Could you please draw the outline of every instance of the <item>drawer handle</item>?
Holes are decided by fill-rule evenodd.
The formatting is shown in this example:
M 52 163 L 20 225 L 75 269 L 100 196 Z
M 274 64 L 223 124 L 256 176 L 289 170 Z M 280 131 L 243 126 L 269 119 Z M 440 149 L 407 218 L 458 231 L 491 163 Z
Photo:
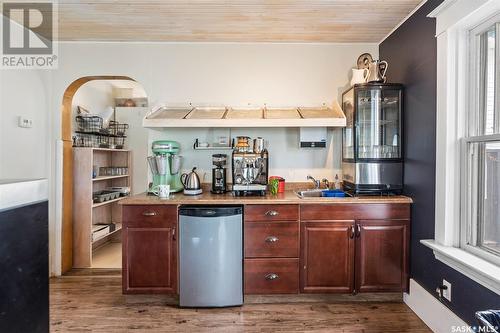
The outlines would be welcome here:
M 354 235 L 358 238 L 360 237 L 361 231 L 361 227 L 358 223 L 356 226 L 356 235 Z
M 270 216 L 276 216 L 280 214 L 278 212 L 274 210 L 269 210 L 271 211 L 267 211 L 265 214 L 265 215 Z
M 270 273 L 265 276 L 266 280 L 273 281 L 271 280 L 275 280 L 279 278 L 279 275 L 274 273 Z
M 265 238 L 265 242 L 270 243 L 274 243 L 279 241 L 279 238 L 275 236 L 269 236 Z
M 349 238 L 352 239 L 354 238 L 355 234 L 355 227 L 353 224 L 350 228 L 350 233 Z
M 142 215 L 145 216 L 156 216 L 157 214 L 156 212 L 152 211 L 145 211 L 147 212 L 143 212 Z

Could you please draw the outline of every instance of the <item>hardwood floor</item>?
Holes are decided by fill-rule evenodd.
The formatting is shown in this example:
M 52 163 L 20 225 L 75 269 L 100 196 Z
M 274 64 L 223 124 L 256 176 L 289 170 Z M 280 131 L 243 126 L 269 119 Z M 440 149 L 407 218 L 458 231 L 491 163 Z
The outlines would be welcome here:
M 352 296 L 343 296 L 334 302 L 311 302 L 311 297 L 283 304 L 266 304 L 260 303 L 246 304 L 242 307 L 215 309 L 179 309 L 174 305 L 175 299 L 164 296 L 121 295 L 121 279 L 116 271 L 108 270 L 102 275 L 82 273 L 51 279 L 50 290 L 50 300 L 51 332 L 216 332 L 375 332 L 430 332 L 426 325 L 402 302 L 392 301 L 361 301 L 357 298 L 353 298 L 356 302 L 344 301 Z

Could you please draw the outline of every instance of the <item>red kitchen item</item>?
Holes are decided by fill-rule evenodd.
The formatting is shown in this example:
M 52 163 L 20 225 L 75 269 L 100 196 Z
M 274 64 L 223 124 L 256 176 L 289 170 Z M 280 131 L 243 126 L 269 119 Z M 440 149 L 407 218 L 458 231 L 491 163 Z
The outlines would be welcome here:
M 285 179 L 283 177 L 277 176 L 270 176 L 269 179 L 278 179 L 279 183 L 278 184 L 278 193 L 284 193 L 285 191 Z

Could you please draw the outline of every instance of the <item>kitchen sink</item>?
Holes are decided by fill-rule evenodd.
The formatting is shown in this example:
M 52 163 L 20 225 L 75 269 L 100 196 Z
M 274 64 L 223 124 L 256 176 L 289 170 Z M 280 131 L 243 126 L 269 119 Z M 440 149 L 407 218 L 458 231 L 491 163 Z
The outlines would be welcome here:
M 325 189 L 309 189 L 305 190 L 299 190 L 295 191 L 295 194 L 300 198 L 317 197 L 321 197 L 322 195 L 322 191 Z
M 314 198 L 323 197 L 322 192 L 326 190 L 324 189 L 307 189 L 303 190 L 296 190 L 295 193 L 298 197 L 302 199 L 309 198 Z M 337 198 L 340 196 L 327 196 L 329 197 L 324 197 L 325 199 L 332 198 Z M 343 194 L 341 197 L 347 196 L 351 196 L 350 194 L 341 192 Z

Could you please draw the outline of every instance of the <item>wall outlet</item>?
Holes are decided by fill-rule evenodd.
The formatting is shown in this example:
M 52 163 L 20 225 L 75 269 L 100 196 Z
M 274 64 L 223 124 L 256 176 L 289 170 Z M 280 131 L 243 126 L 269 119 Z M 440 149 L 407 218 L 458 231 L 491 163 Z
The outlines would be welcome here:
M 442 293 L 443 297 L 444 298 L 451 302 L 451 283 L 443 279 L 442 285 L 447 287 L 447 289 L 444 289 Z
M 18 118 L 18 126 L 22 128 L 31 128 L 33 125 L 33 120 L 31 119 L 20 116 Z

